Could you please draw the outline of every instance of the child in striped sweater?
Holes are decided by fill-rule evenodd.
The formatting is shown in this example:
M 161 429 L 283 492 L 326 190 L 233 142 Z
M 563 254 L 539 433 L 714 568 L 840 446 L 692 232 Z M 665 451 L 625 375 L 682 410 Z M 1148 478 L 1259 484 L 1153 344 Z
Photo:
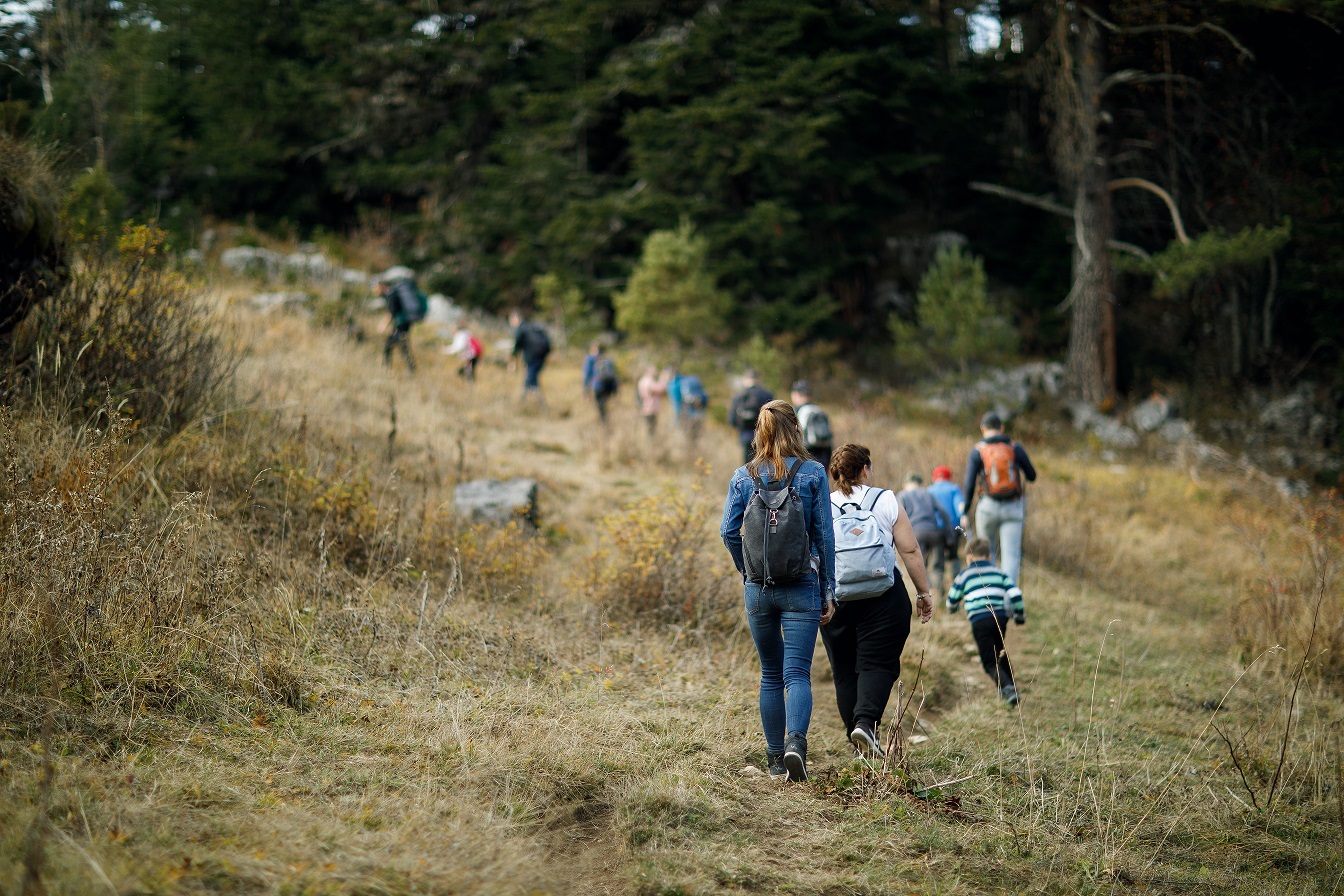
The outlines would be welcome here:
M 965 553 L 968 565 L 954 580 L 947 599 L 947 609 L 953 613 L 963 601 L 984 670 L 995 682 L 1003 699 L 1012 707 L 1018 705 L 1019 697 L 1004 644 L 1004 635 L 1009 615 L 1019 626 L 1025 622 L 1022 592 L 1006 574 L 992 563 L 989 543 L 984 538 L 973 538 L 968 542 Z

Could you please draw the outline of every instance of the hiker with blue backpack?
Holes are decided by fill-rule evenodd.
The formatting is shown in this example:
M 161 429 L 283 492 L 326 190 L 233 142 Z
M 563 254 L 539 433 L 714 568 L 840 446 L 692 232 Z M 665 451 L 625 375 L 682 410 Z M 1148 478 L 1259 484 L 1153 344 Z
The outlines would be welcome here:
M 916 608 L 923 624 L 932 618 L 933 602 L 920 547 L 907 515 L 893 492 L 873 486 L 871 453 L 863 445 L 845 444 L 834 451 L 829 472 L 837 488 L 829 496 L 833 521 L 835 552 L 835 595 L 839 605 L 830 621 L 820 631 L 833 672 L 837 706 L 850 741 L 859 755 L 874 759 L 884 755 L 879 729 L 892 690 L 899 677 L 902 651 L 911 629 L 911 602 L 896 564 L 898 555 L 917 592 Z
M 412 271 L 396 266 L 374 280 L 373 290 L 384 302 L 390 317 L 390 328 L 383 352 L 384 364 L 390 366 L 393 349 L 400 347 L 409 371 L 414 373 L 415 365 L 410 349 L 409 333 L 413 324 L 425 318 L 428 308 L 428 300 L 416 285 Z
M 829 621 L 835 612 L 832 521 L 825 469 L 809 458 L 794 409 L 787 401 L 773 400 L 761 406 L 755 423 L 752 458 L 735 472 L 728 487 L 720 534 L 743 581 L 747 620 L 761 664 L 759 707 L 767 750 L 767 765 L 771 778 L 806 781 L 806 739 L 812 710 L 811 665 L 819 626 Z
M 668 386 L 668 396 L 673 410 L 675 423 L 686 435 L 687 440 L 693 447 L 697 442 L 702 429 L 709 398 L 701 379 L 693 374 L 684 374 L 673 367 L 673 374 Z

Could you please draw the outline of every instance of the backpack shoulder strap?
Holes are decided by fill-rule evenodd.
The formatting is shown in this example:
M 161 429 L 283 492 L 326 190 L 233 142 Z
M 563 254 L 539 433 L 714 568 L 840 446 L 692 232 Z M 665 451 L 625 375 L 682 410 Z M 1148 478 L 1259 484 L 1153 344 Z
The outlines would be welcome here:
M 876 488 L 870 490 L 871 503 L 870 501 L 868 508 L 860 508 L 872 512 L 877 502 L 886 491 L 885 489 Z
M 803 458 L 796 458 L 797 462 L 793 466 L 781 487 L 787 489 L 791 488 L 796 477 L 804 462 Z

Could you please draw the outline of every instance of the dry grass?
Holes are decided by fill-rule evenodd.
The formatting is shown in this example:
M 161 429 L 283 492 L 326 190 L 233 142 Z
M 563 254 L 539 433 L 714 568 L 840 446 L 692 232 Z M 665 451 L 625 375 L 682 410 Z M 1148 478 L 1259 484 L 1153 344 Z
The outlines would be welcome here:
M 737 461 L 737 443 L 720 423 L 697 446 L 647 442 L 624 392 L 609 431 L 579 396 L 576 357 L 559 357 L 544 377 L 550 411 L 517 411 L 515 376 L 488 364 L 474 388 L 461 383 L 421 334 L 419 374 L 381 368 L 375 345 L 354 345 L 295 316 L 257 317 L 240 387 L 264 406 L 147 449 L 127 482 L 152 496 L 151 477 L 170 498 L 140 504 L 145 519 L 172 520 L 175 492 L 198 492 L 186 530 L 209 533 L 164 554 L 183 575 L 194 549 L 240 552 L 238 612 L 215 623 L 215 635 L 256 669 L 210 690 L 222 708 L 211 714 L 141 703 L 86 706 L 65 698 L 48 744 L 9 697 L 0 719 L 0 844 L 0 888 L 16 889 L 25 839 L 35 817 L 46 818 L 44 874 L 51 892 L 238 893 L 913 893 L 1191 891 L 1329 893 L 1340 884 L 1330 728 L 1342 715 L 1328 680 L 1312 675 L 1298 692 L 1276 810 L 1254 811 L 1215 724 L 1230 735 L 1253 788 L 1263 794 L 1277 764 L 1293 665 L 1246 664 L 1223 611 L 1260 566 L 1228 519 L 1286 520 L 1237 484 L 1193 484 L 1187 473 L 1140 461 L 1116 471 L 1041 431 L 1029 443 L 1044 477 L 1033 493 L 1025 581 L 1029 624 L 1008 634 L 1025 700 L 1017 714 L 1002 708 L 971 654 L 966 622 L 940 614 L 907 645 L 907 683 L 922 652 L 923 743 L 911 749 L 909 779 L 876 777 L 851 763 L 830 699 L 824 654 L 817 654 L 811 785 L 781 788 L 739 770 L 761 758 L 754 651 L 731 611 L 720 625 L 689 625 L 676 586 L 716 562 L 717 494 Z M 894 416 L 878 405 L 835 408 L 836 430 L 873 447 L 879 480 L 962 460 L 969 440 L 940 421 Z M 543 483 L 539 537 L 466 528 L 445 514 L 455 482 L 479 476 L 531 475 Z M 648 520 L 646 550 L 671 550 L 678 575 L 624 578 L 604 552 L 602 519 Z M 658 495 L 700 481 L 708 493 L 700 518 Z M 612 574 L 596 589 L 573 587 L 594 565 Z M 38 776 L 44 755 L 53 756 L 54 784 L 44 799 Z M 663 525 L 681 526 L 686 542 L 655 536 Z

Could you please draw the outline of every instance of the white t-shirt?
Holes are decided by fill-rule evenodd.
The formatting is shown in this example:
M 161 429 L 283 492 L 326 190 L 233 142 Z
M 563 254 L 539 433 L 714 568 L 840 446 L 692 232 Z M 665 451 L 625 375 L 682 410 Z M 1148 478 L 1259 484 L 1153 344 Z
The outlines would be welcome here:
M 894 528 L 903 513 L 901 506 L 894 491 L 885 488 L 871 509 L 875 519 L 885 531 L 889 540 L 894 541 Z M 869 510 L 870 492 L 874 490 L 874 486 L 858 485 L 848 496 L 837 490 L 830 493 L 833 516 L 838 516 L 842 504 L 852 503 Z

